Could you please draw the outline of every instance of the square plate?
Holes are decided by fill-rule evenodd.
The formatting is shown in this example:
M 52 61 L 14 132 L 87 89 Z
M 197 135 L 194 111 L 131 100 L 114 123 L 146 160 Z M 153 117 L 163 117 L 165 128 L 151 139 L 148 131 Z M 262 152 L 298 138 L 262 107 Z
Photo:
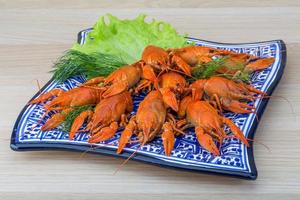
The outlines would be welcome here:
M 249 149 L 237 139 L 229 138 L 225 139 L 221 149 L 221 156 L 213 156 L 201 147 L 197 141 L 193 129 L 189 129 L 187 135 L 176 138 L 175 146 L 170 157 L 165 156 L 161 139 L 158 138 L 142 147 L 132 159 L 167 167 L 173 167 L 192 171 L 216 173 L 249 179 L 256 179 L 257 173 L 253 155 L 253 144 L 251 141 Z M 11 148 L 17 151 L 38 150 L 59 149 L 85 151 L 126 158 L 132 154 L 139 146 L 139 144 L 132 144 L 127 146 L 122 154 L 116 154 L 116 150 L 121 131 L 120 129 L 112 139 L 94 145 L 95 148 L 90 149 L 91 145 L 86 141 L 89 137 L 87 133 L 77 134 L 73 141 L 68 141 L 68 133 L 64 132 L 59 128 L 50 131 L 42 132 L 41 127 L 45 122 L 53 113 L 51 113 L 36 127 L 45 111 L 41 105 L 26 105 L 20 113 L 14 126 L 11 138 Z M 278 83 L 283 73 L 286 61 L 286 48 L 283 40 L 277 40 L 253 43 L 233 44 L 227 44 L 214 42 L 192 38 L 188 38 L 189 42 L 193 42 L 197 45 L 213 47 L 231 50 L 238 52 L 249 53 L 261 57 L 274 57 L 275 61 L 272 66 L 262 71 L 253 73 L 251 79 L 252 85 L 270 95 Z M 248 139 L 253 139 L 258 123 L 255 114 L 243 114 L 225 113 L 225 116 L 231 118 L 239 127 Z M 44 93 L 54 88 L 60 88 L 67 90 L 77 86 L 85 81 L 85 77 L 80 76 L 70 78 L 62 84 L 58 84 L 55 80 L 50 80 L 40 91 Z M 258 120 L 262 115 L 268 101 L 268 99 L 258 99 L 253 103 L 257 110 L 257 114 Z M 91 29 L 87 29 L 78 33 L 78 43 L 83 44 Z M 145 98 L 143 94 L 134 97 L 134 113 L 136 110 L 139 102 Z M 36 98 L 41 93 L 37 93 L 32 99 Z

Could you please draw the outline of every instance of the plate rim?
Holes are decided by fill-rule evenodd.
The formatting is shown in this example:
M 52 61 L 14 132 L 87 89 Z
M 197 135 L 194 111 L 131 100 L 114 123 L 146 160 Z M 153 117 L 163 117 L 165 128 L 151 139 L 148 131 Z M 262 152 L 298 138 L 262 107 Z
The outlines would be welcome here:
M 175 163 L 171 163 L 166 161 L 149 156 L 141 154 L 137 154 L 131 159 L 143 162 L 149 164 L 157 165 L 163 167 L 180 169 L 181 170 L 187 170 L 218 175 L 224 175 L 239 178 L 251 180 L 255 180 L 258 174 L 257 169 L 255 164 L 253 148 L 253 143 L 254 142 L 250 141 L 250 146 L 247 150 L 248 157 L 249 161 L 250 172 L 236 171 L 231 171 L 227 170 L 193 166 L 189 165 L 184 165 Z M 23 114 L 29 105 L 27 103 L 21 111 L 18 116 L 13 128 L 10 143 L 10 148 L 15 151 L 30 151 L 53 150 L 80 151 L 86 151 L 86 148 L 91 146 L 82 144 L 78 145 L 70 144 L 63 144 L 45 143 L 41 144 L 37 143 L 17 143 L 15 140 L 18 125 L 20 121 Z M 286 46 L 283 40 L 280 39 L 276 40 L 262 41 L 258 42 L 242 43 L 225 43 L 199 39 L 191 37 L 188 37 L 189 39 L 207 42 L 216 44 L 225 45 L 247 45 L 265 43 L 278 43 L 280 52 L 279 54 L 281 61 L 278 71 L 275 78 L 273 82 L 269 87 L 266 93 L 271 96 L 280 81 L 283 74 L 284 69 L 286 65 L 287 53 Z M 121 154 L 116 154 L 115 150 L 104 148 L 93 149 L 88 152 L 91 153 L 95 153 L 110 156 L 120 157 L 125 159 L 132 154 L 125 151 Z M 257 110 L 257 116 L 258 120 L 260 120 L 265 110 L 266 106 L 269 101 L 269 98 L 262 100 L 260 105 Z M 259 123 L 256 119 L 251 127 L 249 131 L 248 138 L 253 140 Z M 82 38 L 82 33 L 91 30 L 91 28 L 80 31 L 77 35 L 77 42 L 80 43 Z M 54 81 L 53 76 L 41 89 L 42 92 L 48 85 Z M 38 91 L 31 99 L 31 100 L 35 98 L 39 95 Z

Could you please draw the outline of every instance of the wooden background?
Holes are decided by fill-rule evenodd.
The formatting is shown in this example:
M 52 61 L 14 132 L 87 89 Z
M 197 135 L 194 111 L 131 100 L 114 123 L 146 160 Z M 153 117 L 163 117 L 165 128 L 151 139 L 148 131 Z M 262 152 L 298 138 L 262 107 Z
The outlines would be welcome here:
M 299 199 L 300 191 L 300 75 L 300 3 L 296 0 L 281 1 L 277 0 L 242 2 L 230 0 L 176 1 L 172 0 L 164 1 L 98 1 L 79 0 L 69 1 L 65 0 L 43 1 L 27 0 L 19 1 L 0 0 L 0 199 L 89 199 L 93 198 L 102 199 L 229 199 L 251 199 L 256 196 L 265 199 Z M 33 152 L 13 152 L 9 147 L 9 140 L 13 125 L 20 111 L 29 99 L 37 92 L 36 78 L 44 85 L 51 76 L 50 71 L 53 61 L 76 40 L 77 32 L 94 24 L 98 17 L 106 13 L 111 13 L 123 18 L 131 18 L 142 12 L 173 24 L 180 33 L 185 32 L 194 37 L 221 42 L 249 42 L 276 39 L 282 39 L 287 43 L 288 61 L 283 77 L 267 107 L 256 133 L 256 139 L 267 145 L 271 151 L 256 143 L 254 147 L 255 159 L 259 174 L 257 181 L 250 181 L 212 175 L 192 173 L 163 168 L 131 161 L 116 175 L 111 175 L 122 160 L 98 155 L 87 155 L 80 159 L 80 153 L 59 151 Z M 282 98 L 288 99 L 289 103 Z

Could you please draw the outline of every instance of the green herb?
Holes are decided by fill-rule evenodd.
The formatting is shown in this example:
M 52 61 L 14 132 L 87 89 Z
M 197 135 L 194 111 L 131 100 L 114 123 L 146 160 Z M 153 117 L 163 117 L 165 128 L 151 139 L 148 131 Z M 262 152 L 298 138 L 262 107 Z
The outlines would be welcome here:
M 54 72 L 54 79 L 60 81 L 58 82 L 63 82 L 70 77 L 78 75 L 85 75 L 88 79 L 99 76 L 107 76 L 113 71 L 122 66 L 126 64 L 120 57 L 113 55 L 105 54 L 98 52 L 87 54 L 81 52 L 76 50 L 69 50 L 61 57 L 58 60 L 54 65 L 54 70 L 51 71 Z
M 229 57 L 225 56 L 216 59 L 204 64 L 201 64 L 193 68 L 192 73 L 193 76 L 197 79 L 203 79 L 211 77 L 216 75 L 217 70 L 224 67 L 225 62 L 228 58 Z
M 226 60 L 230 58 L 228 56 L 224 56 L 216 59 L 204 64 L 201 64 L 193 68 L 192 73 L 193 77 L 197 79 L 205 79 L 214 76 L 218 76 L 225 77 L 229 79 L 241 81 L 246 82 L 250 80 L 250 76 L 251 72 L 243 69 L 246 67 L 243 64 L 239 63 L 233 66 L 226 66 Z M 222 68 L 226 68 L 229 71 L 237 71 L 237 73 L 233 75 L 225 72 L 226 73 L 217 73 L 217 71 Z
M 231 79 L 236 80 L 242 81 L 244 82 L 248 82 L 250 81 L 250 77 L 251 73 L 250 71 L 243 70 L 245 71 L 239 71 L 241 72 L 237 74 L 232 76 Z
M 85 106 L 81 106 L 73 107 L 72 111 L 68 113 L 66 117 L 64 122 L 62 123 L 62 127 L 65 132 L 70 132 L 71 127 L 75 119 L 78 115 L 84 111 L 88 110 L 92 110 L 94 106 L 92 105 L 83 105 Z

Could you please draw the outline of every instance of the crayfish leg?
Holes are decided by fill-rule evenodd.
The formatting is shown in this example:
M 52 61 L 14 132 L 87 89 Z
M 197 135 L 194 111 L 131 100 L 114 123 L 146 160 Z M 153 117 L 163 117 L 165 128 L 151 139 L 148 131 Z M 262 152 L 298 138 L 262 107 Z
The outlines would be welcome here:
M 218 108 L 220 112 L 224 112 L 223 111 L 220 100 L 219 96 L 217 94 L 213 94 L 212 98 L 216 101 L 217 105 Z
M 204 87 L 207 82 L 207 80 L 205 79 L 201 79 L 199 80 L 198 80 L 191 84 L 190 88 L 192 93 L 192 96 L 194 100 L 198 100 L 202 99 L 202 98 L 204 94 Z
M 84 111 L 77 116 L 74 121 L 71 127 L 71 129 L 69 133 L 69 140 L 73 140 L 74 137 L 77 132 L 82 125 L 83 125 L 84 121 L 91 118 L 93 114 L 93 111 L 91 110 L 88 110 Z

